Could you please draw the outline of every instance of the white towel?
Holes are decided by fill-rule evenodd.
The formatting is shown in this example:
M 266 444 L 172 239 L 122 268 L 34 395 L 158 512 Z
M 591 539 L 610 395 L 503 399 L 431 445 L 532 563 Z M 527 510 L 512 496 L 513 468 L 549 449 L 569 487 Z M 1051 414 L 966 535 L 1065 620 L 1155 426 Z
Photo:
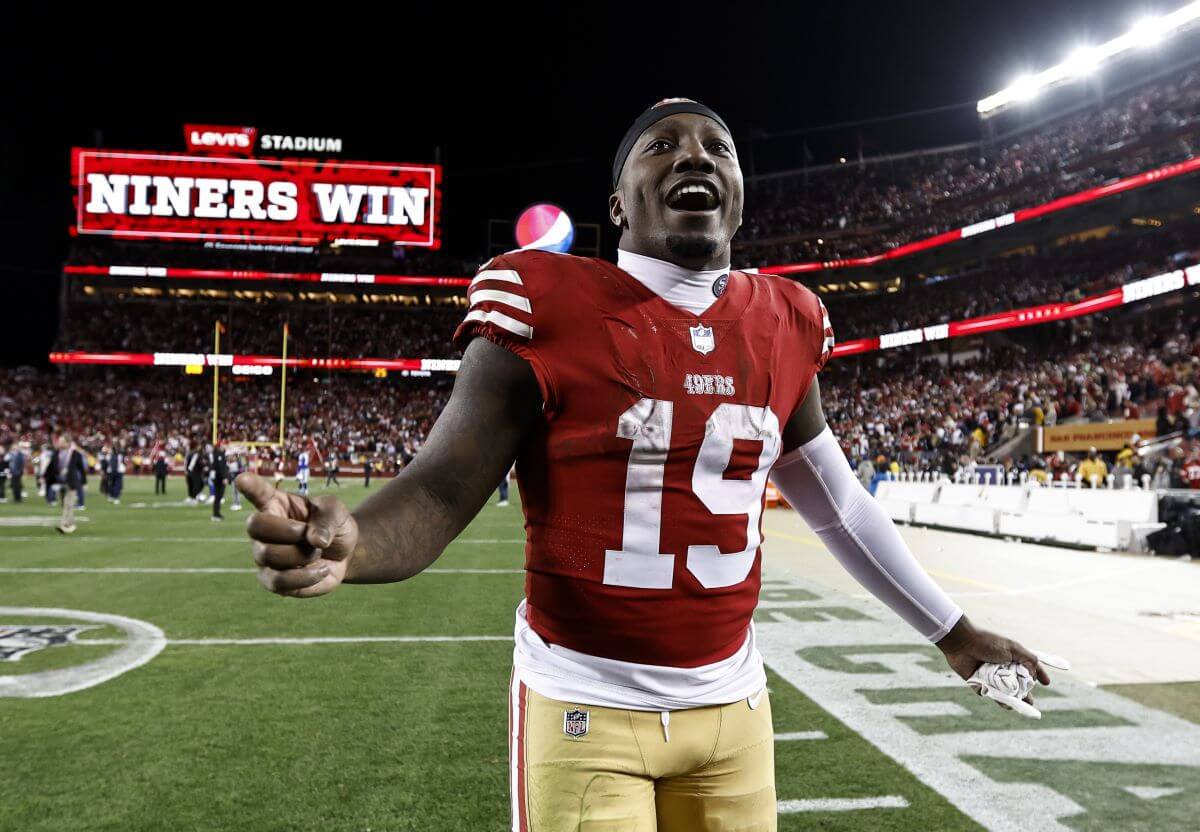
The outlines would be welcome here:
M 1017 663 L 1000 664 L 986 663 L 978 668 L 967 681 L 970 686 L 980 695 L 990 698 L 1024 716 L 1035 719 L 1041 719 L 1041 712 L 1035 707 L 1024 701 L 1038 681 L 1024 665 Z M 1060 669 L 1066 670 L 1071 667 L 1068 661 L 1054 655 L 1038 652 L 1036 654 L 1041 663 Z

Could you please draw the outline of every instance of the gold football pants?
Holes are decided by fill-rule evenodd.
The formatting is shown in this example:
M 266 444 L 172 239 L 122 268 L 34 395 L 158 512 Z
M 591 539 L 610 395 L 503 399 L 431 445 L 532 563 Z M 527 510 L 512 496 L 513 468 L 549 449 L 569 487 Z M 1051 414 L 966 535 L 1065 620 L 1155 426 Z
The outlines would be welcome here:
M 549 699 L 529 689 L 514 676 L 510 690 L 510 779 L 512 832 L 776 832 L 773 723 L 766 690 L 752 704 L 744 699 L 730 704 L 662 713 L 597 707 Z

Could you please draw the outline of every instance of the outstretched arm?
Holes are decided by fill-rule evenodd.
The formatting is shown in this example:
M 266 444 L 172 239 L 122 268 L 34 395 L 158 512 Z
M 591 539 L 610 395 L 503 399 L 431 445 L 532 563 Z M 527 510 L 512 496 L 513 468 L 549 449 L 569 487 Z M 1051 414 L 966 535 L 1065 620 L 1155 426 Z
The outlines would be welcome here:
M 415 460 L 392 481 L 351 513 L 336 496 L 309 498 L 276 490 L 267 480 L 248 472 L 237 477 L 236 485 L 259 510 L 249 518 L 247 527 L 261 584 L 275 593 L 299 597 L 324 595 L 342 582 L 375 583 L 402 581 L 427 568 L 475 516 L 515 460 L 521 442 L 540 416 L 542 398 L 533 372 L 524 359 L 482 338 L 475 338 L 467 348 L 450 399 Z
M 345 581 L 355 583 L 389 582 L 407 579 L 430 565 L 479 512 L 515 460 L 520 443 L 539 416 L 542 400 L 533 372 L 525 360 L 483 338 L 475 338 L 467 348 L 451 397 L 413 462 L 381 490 L 361 504 L 354 514 L 360 530 L 358 545 L 351 558 Z
M 976 629 L 953 601 L 935 583 L 916 560 L 891 519 L 856 478 L 823 416 L 818 381 L 814 379 L 810 392 L 783 430 L 783 452 L 771 476 L 776 485 L 850 574 L 869 591 L 943 651 L 951 668 L 966 680 L 982 663 L 1022 663 L 1044 685 L 1050 681 L 1035 655 L 1016 642 L 990 632 Z

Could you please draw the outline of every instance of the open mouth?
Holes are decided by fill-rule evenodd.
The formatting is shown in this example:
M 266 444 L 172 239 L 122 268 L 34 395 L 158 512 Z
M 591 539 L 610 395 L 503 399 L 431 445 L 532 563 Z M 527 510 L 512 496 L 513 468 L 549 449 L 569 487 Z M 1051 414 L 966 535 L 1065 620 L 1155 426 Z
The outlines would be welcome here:
M 680 211 L 707 211 L 714 210 L 720 206 L 720 200 L 716 188 L 710 182 L 694 180 L 679 183 L 671 189 L 666 198 L 666 203 L 669 208 Z

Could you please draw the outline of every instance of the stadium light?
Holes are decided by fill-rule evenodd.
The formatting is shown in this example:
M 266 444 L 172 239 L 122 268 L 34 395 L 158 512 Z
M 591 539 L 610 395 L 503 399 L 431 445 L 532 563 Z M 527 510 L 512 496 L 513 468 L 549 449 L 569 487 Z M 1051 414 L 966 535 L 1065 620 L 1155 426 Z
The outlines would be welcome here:
M 1145 47 L 1154 45 L 1160 42 L 1166 33 L 1162 20 L 1158 18 L 1144 18 L 1136 23 L 1129 33 L 1130 40 L 1137 46 Z
M 1075 50 L 1064 62 L 1064 68 L 1071 77 L 1084 77 L 1095 71 L 1099 64 L 1100 58 L 1096 49 L 1089 47 L 1085 47 Z
M 1126 33 L 1098 46 L 1081 48 L 1071 53 L 1064 61 L 1036 74 L 1022 76 L 1000 91 L 977 102 L 977 112 L 987 118 L 1011 103 L 1029 100 L 1045 89 L 1059 83 L 1085 77 L 1097 68 L 1101 62 L 1136 48 L 1149 48 L 1200 19 L 1200 0 L 1195 0 L 1164 16 L 1143 18 Z
M 1039 85 L 1038 80 L 1033 76 L 1025 75 L 1018 78 L 1009 88 L 1014 99 L 1022 101 L 1031 99 L 1036 95 L 1039 90 Z

